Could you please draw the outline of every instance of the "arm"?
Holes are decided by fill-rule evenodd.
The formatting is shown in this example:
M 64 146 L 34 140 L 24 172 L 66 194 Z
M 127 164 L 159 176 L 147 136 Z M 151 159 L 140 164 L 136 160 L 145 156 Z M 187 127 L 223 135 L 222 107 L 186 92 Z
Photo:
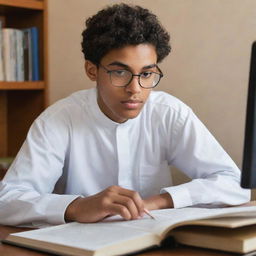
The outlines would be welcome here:
M 31 224 L 38 225 L 44 223 L 57 224 L 64 223 L 64 211 L 71 201 L 78 197 L 77 195 L 58 195 L 52 193 L 56 182 L 62 174 L 62 170 L 64 162 L 65 152 L 65 136 L 61 136 L 61 141 L 53 132 L 55 127 L 45 127 L 41 121 L 37 119 L 32 126 L 29 132 L 26 140 L 12 165 L 4 178 L 0 183 L 0 223 L 7 225 Z M 60 125 L 57 132 L 64 134 Z
M 250 200 L 250 190 L 242 189 L 240 185 L 240 171 L 233 161 L 207 129 L 194 114 L 190 109 L 186 114 L 181 114 L 177 119 L 169 137 L 170 144 L 168 150 L 169 163 L 177 167 L 193 180 L 187 183 L 162 189 L 161 193 L 166 192 L 172 196 L 173 202 L 175 208 L 201 204 L 224 205 L 236 205 L 244 203 Z

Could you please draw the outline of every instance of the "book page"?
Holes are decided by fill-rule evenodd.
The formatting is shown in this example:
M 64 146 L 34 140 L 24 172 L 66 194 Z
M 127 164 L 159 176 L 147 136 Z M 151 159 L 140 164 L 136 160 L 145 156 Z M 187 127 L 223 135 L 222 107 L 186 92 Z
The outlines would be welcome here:
M 228 216 L 238 217 L 250 217 L 248 218 L 256 217 L 256 206 L 251 206 L 247 207 L 238 207 L 216 208 L 203 208 L 189 207 L 178 209 L 169 209 L 155 210 L 150 213 L 155 217 L 155 221 L 148 216 L 146 214 L 142 219 L 129 221 L 121 221 L 121 217 L 117 216 L 113 216 L 103 221 L 105 222 L 118 223 L 118 225 L 129 226 L 134 228 L 143 230 L 148 232 L 152 232 L 160 236 L 166 233 L 166 229 L 170 229 L 175 227 L 183 223 L 188 222 L 195 221 L 195 220 L 212 218 Z
M 116 222 L 114 223 L 98 223 L 86 224 L 73 222 L 75 223 L 72 223 L 60 225 L 53 227 L 17 233 L 13 234 L 14 236 L 38 240 L 39 241 L 43 241 L 55 244 L 63 245 L 75 248 L 80 248 L 82 249 L 95 251 L 99 249 L 121 243 L 125 241 L 138 238 L 142 236 L 150 235 L 150 233 L 142 230 L 137 230 L 131 227 L 124 227 Z
M 120 243 L 124 241 L 134 239 L 152 234 L 154 234 L 161 237 L 169 230 L 180 224 L 199 219 L 224 216 L 239 216 L 256 215 L 256 206 L 251 207 L 234 207 L 213 209 L 188 207 L 179 209 L 169 209 L 150 211 L 155 218 L 155 220 L 146 215 L 142 218 L 137 220 L 127 221 L 123 220 L 120 216 L 115 216 L 108 218 L 101 222 L 85 224 L 81 223 L 71 223 L 43 229 L 23 232 L 14 234 L 13 236 L 24 237 L 59 244 L 63 244 L 72 247 L 83 248 L 89 250 L 96 250 L 100 248 Z

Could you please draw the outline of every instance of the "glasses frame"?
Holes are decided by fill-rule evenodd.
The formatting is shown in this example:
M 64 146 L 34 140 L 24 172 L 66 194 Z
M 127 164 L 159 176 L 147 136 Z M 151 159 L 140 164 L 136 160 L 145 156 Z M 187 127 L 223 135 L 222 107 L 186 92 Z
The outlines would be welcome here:
M 101 67 L 109 74 L 110 80 L 112 85 L 116 87 L 125 87 L 129 85 L 133 79 L 133 77 L 138 77 L 138 82 L 140 86 L 141 87 L 145 89 L 151 89 L 156 87 L 159 83 L 162 77 L 164 76 L 160 68 L 156 65 L 156 67 L 160 73 L 154 72 L 152 70 L 152 73 L 160 75 L 158 82 L 153 86 L 151 87 L 146 87 L 142 86 L 140 80 L 143 72 L 142 72 L 139 74 L 134 74 L 129 70 L 125 69 L 121 69 L 119 70 L 124 70 L 129 71 L 132 75 L 130 80 L 125 85 L 121 86 L 114 85 L 112 82 L 111 76 L 112 72 L 118 71 L 116 70 L 110 70 L 108 69 L 104 66 L 100 64 L 99 63 L 99 67 Z

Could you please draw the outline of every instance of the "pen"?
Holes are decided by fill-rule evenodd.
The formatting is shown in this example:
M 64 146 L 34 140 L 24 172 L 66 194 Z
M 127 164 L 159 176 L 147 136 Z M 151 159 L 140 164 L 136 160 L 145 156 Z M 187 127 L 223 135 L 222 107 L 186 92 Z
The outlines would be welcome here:
M 155 220 L 155 217 L 146 209 L 144 209 L 144 212 L 153 219 Z

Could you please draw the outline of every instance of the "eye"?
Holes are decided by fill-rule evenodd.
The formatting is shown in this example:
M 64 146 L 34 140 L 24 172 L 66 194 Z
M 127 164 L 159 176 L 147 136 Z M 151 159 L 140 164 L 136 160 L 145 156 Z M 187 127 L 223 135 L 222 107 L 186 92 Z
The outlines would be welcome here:
M 141 78 L 150 78 L 152 76 L 153 72 L 147 71 L 142 73 L 141 74 Z
M 113 75 L 117 77 L 122 77 L 127 75 L 127 71 L 125 70 L 113 70 L 111 71 L 112 75 Z

